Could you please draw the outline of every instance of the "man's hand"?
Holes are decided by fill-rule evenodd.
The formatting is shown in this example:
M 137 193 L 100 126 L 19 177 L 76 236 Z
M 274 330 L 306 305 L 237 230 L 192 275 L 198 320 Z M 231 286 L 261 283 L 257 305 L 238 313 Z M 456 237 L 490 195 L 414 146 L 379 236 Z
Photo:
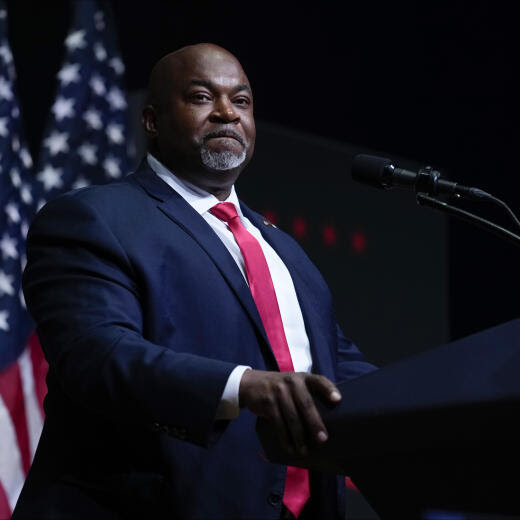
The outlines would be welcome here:
M 283 448 L 289 453 L 304 455 L 308 452 L 307 439 L 311 439 L 317 443 L 324 443 L 328 437 L 326 429 L 311 394 L 319 394 L 332 403 L 338 403 L 342 398 L 337 388 L 330 380 L 323 376 L 304 373 L 263 371 L 257 370 L 246 370 L 243 375 L 240 383 L 239 396 L 240 406 L 247 408 L 258 416 L 263 417 L 270 421 L 276 430 Z

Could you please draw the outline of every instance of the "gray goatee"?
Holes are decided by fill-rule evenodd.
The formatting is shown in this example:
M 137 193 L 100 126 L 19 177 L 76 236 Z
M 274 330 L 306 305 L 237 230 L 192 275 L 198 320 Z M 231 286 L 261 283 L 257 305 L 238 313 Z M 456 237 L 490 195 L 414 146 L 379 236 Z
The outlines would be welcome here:
M 246 157 L 246 151 L 244 150 L 238 154 L 228 150 L 220 152 L 210 151 L 206 146 L 202 146 L 201 151 L 201 158 L 202 162 L 207 168 L 219 171 L 226 171 L 240 166 L 244 161 Z

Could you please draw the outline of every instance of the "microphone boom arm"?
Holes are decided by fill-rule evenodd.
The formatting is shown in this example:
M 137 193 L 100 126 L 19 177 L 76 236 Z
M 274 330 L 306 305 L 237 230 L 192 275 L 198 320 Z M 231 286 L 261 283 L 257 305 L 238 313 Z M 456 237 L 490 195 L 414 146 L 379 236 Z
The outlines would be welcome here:
M 416 197 L 417 203 L 421 206 L 426 206 L 459 218 L 476 226 L 488 231 L 517 245 L 520 246 L 520 236 L 515 234 L 508 230 L 502 227 L 474 214 L 423 193 L 419 192 Z

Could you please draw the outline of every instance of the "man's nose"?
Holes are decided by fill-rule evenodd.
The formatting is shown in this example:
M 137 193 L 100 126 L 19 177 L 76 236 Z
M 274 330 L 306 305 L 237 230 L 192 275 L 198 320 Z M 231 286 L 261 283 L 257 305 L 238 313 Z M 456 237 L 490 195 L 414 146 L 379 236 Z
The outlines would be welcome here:
M 222 97 L 217 99 L 215 103 L 214 108 L 210 116 L 210 120 L 213 122 L 226 123 L 237 123 L 240 121 L 240 117 L 238 113 L 229 98 L 225 97 Z

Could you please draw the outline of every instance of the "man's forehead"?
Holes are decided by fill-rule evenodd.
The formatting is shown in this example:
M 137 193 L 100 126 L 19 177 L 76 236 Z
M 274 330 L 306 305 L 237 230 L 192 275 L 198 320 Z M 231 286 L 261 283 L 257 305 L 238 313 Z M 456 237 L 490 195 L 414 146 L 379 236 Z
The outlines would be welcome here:
M 242 82 L 235 77 L 221 76 L 212 76 L 208 78 L 196 77 L 186 80 L 184 86 L 185 88 L 196 87 L 203 87 L 212 90 L 218 88 L 222 88 L 236 92 L 245 91 L 252 93 L 250 86 L 246 79 Z
M 213 44 L 197 44 L 180 49 L 165 56 L 158 61 L 154 67 L 150 76 L 149 91 L 150 99 L 157 103 L 166 93 L 179 90 L 183 91 L 195 84 L 204 85 L 210 88 L 221 88 L 234 91 L 245 90 L 251 91 L 249 82 L 238 60 L 226 50 Z
M 216 85 L 230 88 L 239 85 L 245 85 L 249 89 L 249 82 L 240 64 L 236 58 L 230 54 L 217 52 L 209 53 L 194 53 L 187 56 L 182 56 L 180 60 L 174 60 L 172 74 L 185 85 L 210 83 Z

